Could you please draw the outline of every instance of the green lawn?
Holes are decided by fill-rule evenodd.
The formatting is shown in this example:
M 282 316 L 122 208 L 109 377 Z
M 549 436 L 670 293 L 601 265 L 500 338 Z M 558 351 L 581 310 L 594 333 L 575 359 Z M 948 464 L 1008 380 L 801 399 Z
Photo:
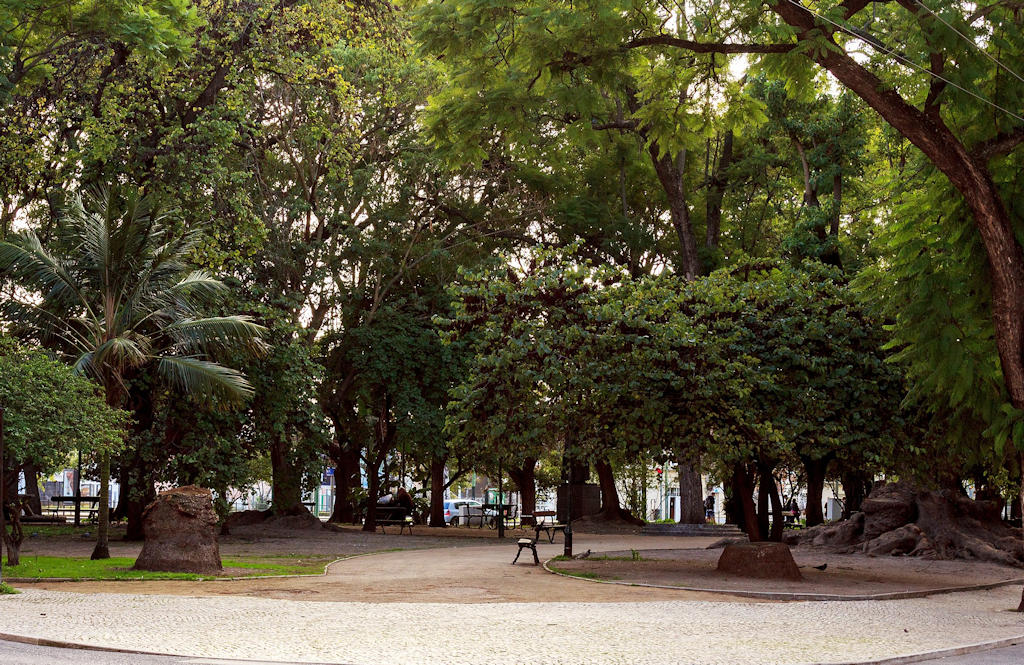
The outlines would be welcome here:
M 32 579 L 49 578 L 116 580 L 163 580 L 170 579 L 191 580 L 216 579 L 216 576 L 207 576 L 188 573 L 174 573 L 139 571 L 132 570 L 134 558 L 118 557 L 96 561 L 85 558 L 42 556 L 22 556 L 20 566 L 4 566 L 4 577 Z M 325 565 L 335 559 L 328 557 L 304 556 L 248 556 L 244 557 L 222 557 L 226 577 L 258 577 L 275 575 L 322 574 Z

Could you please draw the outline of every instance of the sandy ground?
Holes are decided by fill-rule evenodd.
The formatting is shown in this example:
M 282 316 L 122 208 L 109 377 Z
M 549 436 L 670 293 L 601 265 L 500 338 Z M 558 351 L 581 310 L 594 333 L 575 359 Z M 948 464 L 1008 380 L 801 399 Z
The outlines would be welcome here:
M 415 528 L 413 535 L 366 533 L 356 528 L 285 530 L 241 526 L 220 541 L 223 555 L 307 555 L 342 558 L 322 576 L 200 582 L 178 581 L 135 581 L 20 583 L 20 587 L 89 593 L 125 593 L 188 596 L 241 596 L 318 601 L 475 603 L 480 602 L 596 602 L 690 600 L 755 601 L 733 596 L 686 591 L 599 584 L 553 576 L 533 564 L 527 551 L 515 567 L 509 565 L 517 552 L 515 531 L 500 542 L 495 530 Z M 925 561 L 920 559 L 826 554 L 816 551 L 793 550 L 806 579 L 802 582 L 764 581 L 721 575 L 713 569 L 721 550 L 704 550 L 715 539 L 576 532 L 574 551 L 629 556 L 631 548 L 641 550 L 643 561 L 606 561 L 591 559 L 557 562 L 560 569 L 594 573 L 605 579 L 682 587 L 850 595 L 882 593 L 981 584 L 1024 577 L 1024 571 L 980 562 Z M 92 549 L 91 539 L 64 536 L 29 538 L 23 550 L 24 555 L 43 554 L 87 557 Z M 117 541 L 111 543 L 112 556 L 136 557 L 142 545 Z M 540 543 L 537 548 L 543 561 L 564 552 L 560 535 L 554 544 Z M 828 562 L 826 572 L 810 568 Z
M 339 532 L 314 530 L 295 532 L 270 532 L 252 527 L 238 530 L 221 542 L 222 555 L 293 554 L 348 556 L 376 552 L 372 555 L 350 558 L 331 565 L 326 576 L 202 582 L 174 581 L 150 581 L 19 583 L 19 588 L 91 593 L 119 593 L 191 596 L 217 596 L 230 595 L 318 601 L 475 603 L 480 602 L 596 602 L 717 599 L 733 602 L 751 602 L 728 596 L 591 584 L 551 575 L 533 563 L 527 552 L 515 567 L 510 565 L 517 551 L 514 537 L 501 542 L 487 532 L 459 534 L 467 529 L 446 529 L 443 536 L 426 535 L 432 530 L 420 527 L 414 535 L 368 534 L 354 530 Z M 640 539 L 647 548 L 704 547 L 715 539 L 576 533 L 575 551 L 619 550 L 635 546 Z M 65 548 L 57 539 L 40 539 L 23 553 L 86 556 L 91 552 L 90 542 L 74 542 Z M 543 543 L 537 546 L 542 560 L 562 554 L 563 545 L 559 536 L 554 544 Z M 136 543 L 111 543 L 112 556 L 134 556 L 141 547 Z M 383 551 L 393 548 L 405 548 L 401 551 Z
M 803 576 L 803 581 L 774 580 L 767 582 L 718 573 L 715 566 L 722 550 L 688 549 L 640 550 L 641 560 L 602 560 L 596 554 L 594 559 L 553 562 L 560 570 L 598 575 L 601 579 L 637 583 L 684 587 L 845 595 L 861 595 L 900 592 L 977 585 L 1024 578 L 1024 570 L 978 561 L 940 561 L 901 557 L 881 557 L 871 558 L 861 555 L 841 555 L 795 548 L 793 554 Z M 631 551 L 605 552 L 609 556 L 631 558 Z M 825 564 L 825 571 L 813 568 Z

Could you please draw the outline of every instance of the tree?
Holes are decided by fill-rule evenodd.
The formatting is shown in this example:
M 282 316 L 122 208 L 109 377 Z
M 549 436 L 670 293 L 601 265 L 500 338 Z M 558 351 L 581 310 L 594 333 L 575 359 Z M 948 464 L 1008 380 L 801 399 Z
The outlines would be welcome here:
M 218 399 L 239 400 L 252 395 L 250 384 L 239 372 L 207 359 L 238 347 L 260 352 L 262 328 L 242 316 L 205 317 L 202 310 L 224 292 L 225 285 L 203 271 L 188 271 L 188 255 L 199 240 L 197 232 L 178 232 L 171 214 L 154 208 L 155 202 L 135 189 L 111 189 L 95 191 L 85 198 L 76 197 L 51 248 L 46 248 L 32 231 L 0 244 L 0 275 L 26 292 L 24 297 L 11 297 L 0 308 L 0 314 L 22 334 L 50 346 L 66 357 L 76 371 L 100 383 L 108 405 L 116 409 L 124 404 L 127 382 L 140 369 L 152 365 L 161 378 L 184 392 L 202 392 Z M 109 558 L 108 540 L 110 455 L 106 451 L 101 458 L 100 520 L 93 558 Z
M 4 410 L 5 457 L 0 462 L 0 483 L 4 484 L 2 495 L 5 499 L 4 514 L 11 516 L 12 528 L 10 535 L 4 528 L 2 537 L 7 546 L 8 565 L 18 565 L 22 534 L 18 517 L 21 511 L 17 498 L 19 472 L 28 464 L 48 473 L 60 468 L 75 450 L 91 454 L 102 454 L 119 448 L 123 441 L 127 414 L 108 406 L 96 384 L 84 377 L 75 374 L 64 365 L 49 358 L 44 352 L 23 347 L 8 337 L 0 337 L 0 405 Z

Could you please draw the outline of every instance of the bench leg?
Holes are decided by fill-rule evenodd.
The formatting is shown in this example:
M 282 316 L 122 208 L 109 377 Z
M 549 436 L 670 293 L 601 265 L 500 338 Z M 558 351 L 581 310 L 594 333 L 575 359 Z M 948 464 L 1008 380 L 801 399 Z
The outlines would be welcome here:
M 536 549 L 536 545 L 531 545 L 530 548 L 532 552 L 535 564 L 536 565 L 540 565 L 538 554 Z
M 511 565 L 515 565 L 522 552 L 523 548 L 524 547 L 520 546 L 514 559 Z

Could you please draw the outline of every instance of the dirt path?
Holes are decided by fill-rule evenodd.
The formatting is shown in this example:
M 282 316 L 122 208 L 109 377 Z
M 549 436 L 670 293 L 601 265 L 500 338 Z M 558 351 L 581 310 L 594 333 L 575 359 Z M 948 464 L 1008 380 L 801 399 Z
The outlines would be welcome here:
M 233 595 L 322 601 L 403 602 L 599 602 L 681 600 L 720 600 L 730 602 L 751 602 L 733 597 L 595 584 L 554 576 L 521 557 L 518 565 L 510 566 L 517 550 L 513 540 L 443 539 L 389 536 L 387 541 L 345 533 L 299 542 L 292 541 L 226 544 L 222 551 L 236 553 L 280 553 L 288 544 L 305 554 L 350 553 L 355 549 L 382 549 L 381 544 L 434 548 L 380 553 L 333 563 L 326 576 L 319 577 L 202 582 L 172 581 L 48 583 L 22 584 L 18 587 L 90 593 L 118 593 L 205 596 Z M 699 538 L 616 536 L 577 533 L 574 542 L 577 553 L 591 548 L 594 552 L 634 547 L 641 540 L 645 548 L 704 547 L 714 539 Z M 542 560 L 561 554 L 564 546 L 559 542 L 537 546 Z

